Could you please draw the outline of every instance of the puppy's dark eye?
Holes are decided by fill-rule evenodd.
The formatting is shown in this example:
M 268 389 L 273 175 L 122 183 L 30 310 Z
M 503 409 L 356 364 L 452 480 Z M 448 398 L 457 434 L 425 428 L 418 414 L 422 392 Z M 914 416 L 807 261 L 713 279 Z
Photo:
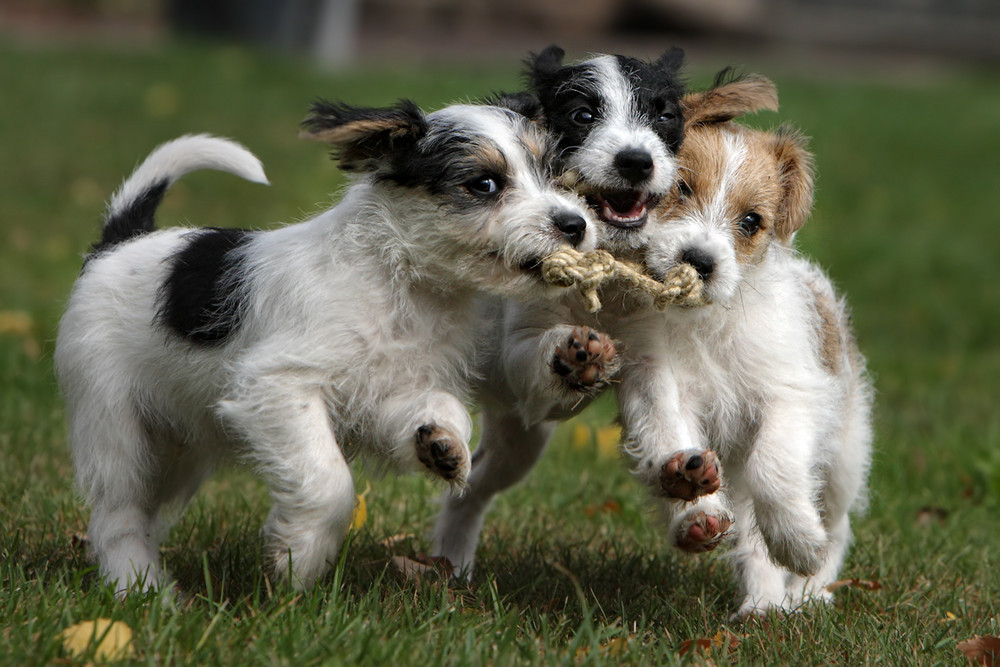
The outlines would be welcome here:
M 676 114 L 669 112 L 665 111 L 660 113 L 656 121 L 658 123 L 670 123 L 676 119 Z
M 570 120 L 578 125 L 584 126 L 592 124 L 596 119 L 594 111 L 588 107 L 580 107 L 571 112 L 570 116 Z
M 690 186 L 686 181 L 682 180 L 678 180 L 676 185 L 678 193 L 681 198 L 689 198 L 692 194 L 692 190 Z
M 481 176 L 471 180 L 464 185 L 473 194 L 480 196 L 488 196 L 496 194 L 500 189 L 500 185 L 497 178 L 490 176 Z
M 761 216 L 755 212 L 750 211 L 744 214 L 739 221 L 738 225 L 740 230 L 745 236 L 750 237 L 757 233 L 759 231 L 761 223 Z

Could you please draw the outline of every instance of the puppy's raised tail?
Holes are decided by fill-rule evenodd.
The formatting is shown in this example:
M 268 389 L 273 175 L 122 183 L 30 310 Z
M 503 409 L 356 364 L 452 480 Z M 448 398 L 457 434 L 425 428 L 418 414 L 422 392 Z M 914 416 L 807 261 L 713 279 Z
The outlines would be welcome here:
M 159 146 L 140 164 L 112 197 L 108 205 L 100 241 L 91 250 L 97 252 L 151 231 L 155 230 L 155 212 L 169 187 L 182 176 L 195 170 L 210 169 L 228 172 L 254 183 L 268 184 L 260 160 L 238 143 L 209 135 L 186 135 Z

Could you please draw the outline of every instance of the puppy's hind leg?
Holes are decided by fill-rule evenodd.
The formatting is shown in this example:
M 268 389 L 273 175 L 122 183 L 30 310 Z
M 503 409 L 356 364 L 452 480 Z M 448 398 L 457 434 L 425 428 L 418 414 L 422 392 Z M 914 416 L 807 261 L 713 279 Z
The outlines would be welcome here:
M 280 584 L 289 584 L 297 590 L 313 586 L 327 571 L 330 563 L 335 561 L 351 521 L 355 496 L 351 471 L 333 435 L 325 401 L 318 386 L 304 387 L 264 380 L 255 382 L 237 398 L 220 402 L 219 415 L 243 436 L 247 445 L 247 454 L 268 484 L 273 506 L 263 529 L 267 549 L 274 563 L 274 580 Z
M 740 607 L 733 616 L 734 620 L 743 620 L 751 616 L 762 616 L 771 611 L 793 611 L 798 605 L 795 596 L 790 594 L 787 587 L 789 573 L 772 561 L 757 525 L 751 501 L 744 493 L 734 494 L 735 515 L 739 526 L 737 543 L 731 555 L 733 559 L 735 576 L 741 595 Z
M 555 427 L 555 422 L 543 422 L 527 428 L 518 416 L 493 405 L 483 411 L 483 434 L 479 445 L 472 457 L 472 467 L 466 491 L 460 496 L 451 495 L 444 499 L 444 506 L 437 520 L 433 535 L 433 555 L 447 558 L 454 568 L 455 577 L 471 578 L 475 555 L 485 516 L 493 497 L 523 479 L 540 457 Z
M 824 551 L 828 543 L 828 536 L 815 500 L 818 481 L 814 458 L 818 449 L 815 421 L 809 407 L 798 405 L 794 400 L 784 400 L 769 406 L 744 467 L 744 480 L 752 499 L 757 525 L 771 555 L 777 563 L 802 576 L 810 576 L 818 571 L 825 559 Z
M 92 506 L 88 535 L 103 577 L 119 596 L 136 589 L 149 590 L 161 587 L 168 581 L 162 565 L 157 545 L 162 532 L 158 529 L 153 497 L 158 468 L 146 431 L 127 397 L 123 395 L 121 400 L 107 402 L 112 408 L 94 404 L 101 398 L 93 396 L 82 405 L 69 400 L 70 441 L 76 466 L 78 483 Z

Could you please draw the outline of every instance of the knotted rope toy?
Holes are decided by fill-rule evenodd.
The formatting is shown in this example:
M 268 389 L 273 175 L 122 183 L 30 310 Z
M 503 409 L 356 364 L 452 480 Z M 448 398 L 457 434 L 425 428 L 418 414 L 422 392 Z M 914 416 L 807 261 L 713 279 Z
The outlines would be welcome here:
M 566 287 L 576 287 L 584 298 L 588 312 L 597 312 L 602 306 L 597 291 L 607 281 L 620 280 L 633 290 L 644 292 L 650 295 L 656 308 L 661 311 L 670 306 L 692 307 L 705 304 L 702 292 L 703 284 L 696 270 L 689 264 L 680 264 L 670 269 L 662 283 L 644 272 L 640 266 L 631 262 L 618 259 L 605 250 L 596 250 L 582 253 L 573 249 L 567 248 L 554 253 L 543 260 L 541 267 L 543 279 L 550 284 Z

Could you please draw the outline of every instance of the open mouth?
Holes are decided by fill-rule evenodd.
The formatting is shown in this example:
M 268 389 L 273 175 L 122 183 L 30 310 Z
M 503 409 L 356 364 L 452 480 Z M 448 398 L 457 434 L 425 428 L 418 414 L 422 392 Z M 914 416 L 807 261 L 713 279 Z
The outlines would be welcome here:
M 587 197 L 588 202 L 597 212 L 599 217 L 606 223 L 622 228 L 628 229 L 641 227 L 646 222 L 648 215 L 648 209 L 655 204 L 654 199 L 647 193 L 635 190 L 608 192 L 598 194 L 592 194 Z

